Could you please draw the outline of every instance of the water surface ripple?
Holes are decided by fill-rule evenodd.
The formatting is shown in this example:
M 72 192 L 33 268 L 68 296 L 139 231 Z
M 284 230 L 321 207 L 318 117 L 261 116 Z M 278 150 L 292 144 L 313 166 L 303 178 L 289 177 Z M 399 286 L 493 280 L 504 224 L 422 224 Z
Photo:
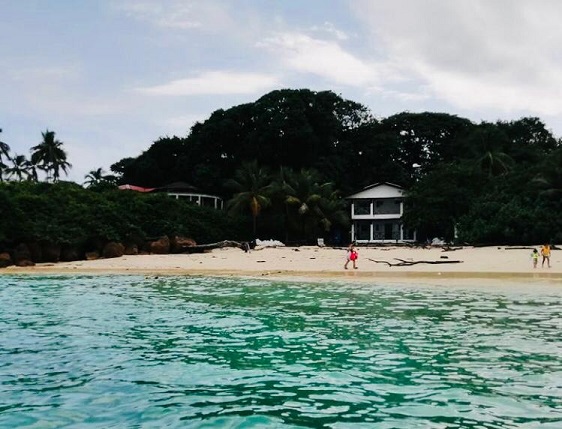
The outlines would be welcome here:
M 0 428 L 310 428 L 562 428 L 562 289 L 557 286 L 521 287 L 449 287 L 404 285 L 282 282 L 235 279 L 115 276 L 36 277 L 1 276 L 0 281 Z

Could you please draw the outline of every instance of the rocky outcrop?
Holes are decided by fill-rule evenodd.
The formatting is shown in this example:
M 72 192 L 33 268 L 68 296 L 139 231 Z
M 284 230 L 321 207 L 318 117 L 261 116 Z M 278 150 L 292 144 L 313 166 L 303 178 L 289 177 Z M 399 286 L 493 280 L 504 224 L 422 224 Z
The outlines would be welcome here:
M 170 241 L 170 251 L 173 253 L 182 253 L 188 251 L 192 247 L 198 244 L 191 238 L 184 237 L 178 236 L 173 236 Z
M 114 242 L 108 242 L 104 247 L 102 252 L 102 256 L 105 258 L 114 258 L 123 256 L 125 248 L 123 244 L 122 243 Z
M 92 252 L 86 252 L 85 255 L 85 259 L 88 260 L 96 260 L 100 258 L 100 256 L 99 252 L 95 251 L 90 251 Z
M 1 253 L 0 254 L 0 268 L 4 268 L 13 265 L 13 262 L 9 252 L 3 252 Z
M 81 260 L 92 260 L 102 258 L 116 258 L 126 255 L 149 254 L 190 253 L 200 253 L 223 247 L 237 247 L 247 252 L 251 247 L 248 243 L 225 240 L 220 242 L 199 245 L 191 238 L 179 236 L 168 237 L 164 236 L 157 239 L 139 242 L 143 249 L 139 249 L 139 244 L 131 243 L 125 245 L 119 242 L 108 242 L 104 244 L 101 240 L 88 243 L 88 253 L 75 246 L 47 243 L 40 243 L 35 242 L 18 244 L 15 248 L 3 248 L 4 252 L 0 252 L 0 269 L 12 265 L 16 265 L 22 267 L 31 266 L 41 262 L 57 262 L 62 261 L 67 262 Z M 95 247 L 99 244 L 100 248 Z
M 127 246 L 126 244 L 124 251 L 124 255 L 138 255 L 139 253 L 138 247 L 137 244 L 128 244 Z
M 149 247 L 149 249 L 150 253 L 157 254 L 166 254 L 170 253 L 170 241 L 168 237 L 164 236 L 155 241 L 150 242 Z

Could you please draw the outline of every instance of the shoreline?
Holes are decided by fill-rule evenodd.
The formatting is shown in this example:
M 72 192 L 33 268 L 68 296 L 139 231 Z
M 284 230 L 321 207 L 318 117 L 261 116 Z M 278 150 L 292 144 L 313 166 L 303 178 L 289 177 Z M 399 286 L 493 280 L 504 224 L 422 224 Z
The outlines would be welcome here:
M 0 269 L 0 275 L 120 275 L 241 277 L 278 279 L 299 278 L 327 280 L 351 280 L 364 281 L 381 280 L 406 283 L 417 281 L 445 283 L 450 280 L 475 282 L 481 280 L 552 283 L 562 284 L 562 252 L 554 251 L 551 260 L 551 268 L 533 268 L 530 257 L 531 249 L 516 247 L 463 247 L 448 251 L 440 248 L 368 247 L 359 247 L 358 269 L 343 270 L 347 252 L 340 248 L 308 246 L 304 247 L 262 247 L 246 253 L 236 248 L 215 249 L 209 252 L 193 254 L 143 255 L 125 256 L 118 258 L 52 263 L 40 263 L 30 267 L 18 267 L 12 266 Z M 412 264 L 404 266 L 396 265 L 401 263 Z

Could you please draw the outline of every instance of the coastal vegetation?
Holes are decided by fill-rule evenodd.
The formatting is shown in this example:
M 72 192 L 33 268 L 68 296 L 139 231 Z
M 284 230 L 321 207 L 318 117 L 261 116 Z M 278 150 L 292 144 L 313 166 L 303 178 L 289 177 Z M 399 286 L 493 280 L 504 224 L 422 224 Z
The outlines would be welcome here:
M 0 224 L 0 242 L 5 251 L 23 242 L 31 249 L 39 249 L 46 254 L 46 248 L 56 248 L 57 255 L 54 259 L 70 260 L 82 259 L 87 252 L 96 252 L 101 255 L 104 247 L 109 242 L 116 242 L 135 248 L 135 253 L 146 249 L 146 244 L 163 236 L 172 237 L 189 237 L 195 242 L 220 241 L 226 234 L 233 239 L 247 239 L 249 235 L 238 218 L 229 216 L 224 212 L 169 198 L 165 193 L 145 194 L 121 191 L 115 188 L 97 191 L 84 188 L 76 183 L 60 181 L 56 183 L 11 181 L 0 184 L 0 204 L 3 220 Z M 49 260 L 48 258 L 34 256 L 33 261 Z
M 3 221 L 0 227 L 0 242 L 4 248 L 22 241 L 50 241 L 87 246 L 97 240 L 130 240 L 172 234 L 189 236 L 200 243 L 230 239 L 275 238 L 291 243 L 307 243 L 321 236 L 334 242 L 346 242 L 350 222 L 345 197 L 373 183 L 388 181 L 402 186 L 408 191 L 404 225 L 417 230 L 419 239 L 436 237 L 474 244 L 520 244 L 562 240 L 562 144 L 539 118 L 526 117 L 515 120 L 477 123 L 448 113 L 402 113 L 378 119 L 366 107 L 329 91 L 285 90 L 269 92 L 254 102 L 215 111 L 206 121 L 194 124 L 186 136 L 163 137 L 152 143 L 140 156 L 115 161 L 109 174 L 96 167 L 86 176 L 83 186 L 59 180 L 71 167 L 62 144 L 51 130 L 42 133 L 42 141 L 31 149 L 30 158 L 10 152 L 9 144 L 0 142 L 0 203 Z M 189 183 L 207 193 L 219 195 L 227 201 L 225 212 L 202 208 L 158 194 L 141 194 L 116 190 L 118 184 L 157 187 L 179 181 Z

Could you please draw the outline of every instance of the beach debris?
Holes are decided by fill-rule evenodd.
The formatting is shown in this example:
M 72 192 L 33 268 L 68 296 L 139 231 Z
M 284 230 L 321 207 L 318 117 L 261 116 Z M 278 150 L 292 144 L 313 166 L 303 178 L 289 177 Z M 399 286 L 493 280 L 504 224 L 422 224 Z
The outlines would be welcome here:
M 218 249 L 216 248 L 234 247 L 238 248 L 246 252 L 249 250 L 249 246 L 247 242 L 240 242 L 229 240 L 223 240 L 223 241 L 212 243 L 196 245 L 185 248 L 184 253 L 203 253 L 209 250 Z
M 264 240 L 256 239 L 256 246 L 265 247 L 285 247 L 285 244 L 280 241 L 271 239 L 269 240 Z
M 392 263 L 387 261 L 381 260 L 376 260 L 369 258 L 365 258 L 371 261 L 377 263 L 382 263 L 386 264 L 391 267 L 394 266 L 409 266 L 419 264 L 446 264 L 461 263 L 464 261 L 456 260 L 446 260 L 428 261 L 424 260 L 418 261 L 409 261 L 397 258 L 393 258 L 400 262 L 396 263 Z

